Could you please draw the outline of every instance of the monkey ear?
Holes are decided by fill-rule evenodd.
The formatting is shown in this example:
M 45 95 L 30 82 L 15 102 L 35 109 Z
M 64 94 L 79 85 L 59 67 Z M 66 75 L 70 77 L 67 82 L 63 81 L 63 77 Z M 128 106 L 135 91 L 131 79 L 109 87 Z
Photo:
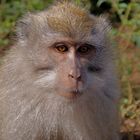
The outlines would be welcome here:
M 18 40 L 25 41 L 29 36 L 31 21 L 31 14 L 29 13 L 27 14 L 21 19 L 17 22 L 16 29 L 16 35 Z
M 96 25 L 97 30 L 103 34 L 109 33 L 110 29 L 111 31 L 111 26 L 109 21 L 107 17 L 103 16 L 100 16 L 97 20 L 97 25 L 96 23 L 97 27 Z

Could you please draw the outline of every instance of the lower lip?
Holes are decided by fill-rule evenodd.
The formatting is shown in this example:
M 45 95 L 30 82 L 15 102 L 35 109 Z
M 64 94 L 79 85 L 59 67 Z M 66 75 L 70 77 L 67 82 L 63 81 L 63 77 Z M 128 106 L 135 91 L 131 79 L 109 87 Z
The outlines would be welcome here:
M 69 99 L 74 99 L 80 96 L 82 94 L 78 91 L 72 91 L 68 93 L 66 93 L 60 94 L 60 95 L 65 97 Z

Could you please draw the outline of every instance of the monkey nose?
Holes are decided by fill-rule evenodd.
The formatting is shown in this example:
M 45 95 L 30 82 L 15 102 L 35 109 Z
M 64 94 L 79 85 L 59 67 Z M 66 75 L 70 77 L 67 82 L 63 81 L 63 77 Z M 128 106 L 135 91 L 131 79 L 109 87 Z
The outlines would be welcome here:
M 68 75 L 68 77 L 79 81 L 81 80 L 81 74 L 79 70 L 77 72 L 71 71 Z

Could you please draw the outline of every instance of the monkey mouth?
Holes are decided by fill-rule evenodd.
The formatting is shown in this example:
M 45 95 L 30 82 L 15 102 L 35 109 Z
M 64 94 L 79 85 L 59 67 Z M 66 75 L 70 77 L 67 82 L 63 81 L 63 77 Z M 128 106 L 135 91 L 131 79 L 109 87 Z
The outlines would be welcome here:
M 62 94 L 60 94 L 60 95 L 69 99 L 74 99 L 79 97 L 82 93 L 77 89 L 73 90 L 71 90 L 66 92 Z
M 72 90 L 71 93 L 71 94 L 75 94 L 76 95 L 81 94 L 81 93 L 77 88 L 76 90 Z
M 73 90 L 71 90 L 67 95 L 70 99 L 74 99 L 79 97 L 82 93 L 77 89 Z

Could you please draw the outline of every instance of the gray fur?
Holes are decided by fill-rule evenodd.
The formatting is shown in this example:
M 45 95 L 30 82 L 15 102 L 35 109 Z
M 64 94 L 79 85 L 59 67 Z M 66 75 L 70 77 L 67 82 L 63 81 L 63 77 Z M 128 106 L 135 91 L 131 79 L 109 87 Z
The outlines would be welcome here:
M 84 9 L 76 8 L 73 4 L 65 3 L 61 9 L 61 3 L 45 11 L 34 14 L 28 14 L 18 23 L 17 32 L 18 39 L 17 43 L 4 58 L 4 60 L 0 70 L 0 140 L 119 140 L 118 129 L 118 115 L 117 106 L 119 98 L 119 89 L 117 81 L 111 46 L 110 42 L 107 35 L 110 27 L 106 21 L 101 17 L 97 18 L 90 15 Z M 46 47 L 51 45 L 53 42 L 62 37 L 70 37 L 76 41 L 83 41 L 88 42 L 96 46 L 97 52 L 95 59 L 86 62 L 87 65 L 94 65 L 102 68 L 102 72 L 93 74 L 89 73 L 87 75 L 89 87 L 81 97 L 76 100 L 69 101 L 66 99 L 56 94 L 55 86 L 56 84 L 55 77 L 57 74 L 57 69 L 54 71 L 50 70 L 55 66 L 56 68 L 57 65 L 51 56 L 52 55 L 45 52 Z M 57 22 L 50 26 L 49 19 L 55 17 L 61 20 L 66 22 L 66 26 L 62 29 L 55 27 Z M 71 8 L 73 8 L 81 13 L 86 14 L 79 18 L 79 21 L 77 21 L 78 14 L 70 14 Z M 44 71 L 36 72 L 41 66 L 47 66 L 49 70 L 45 73 Z M 71 24 L 71 28 L 66 28 L 67 26 L 70 27 Z M 93 28 L 95 32 L 91 32 Z

